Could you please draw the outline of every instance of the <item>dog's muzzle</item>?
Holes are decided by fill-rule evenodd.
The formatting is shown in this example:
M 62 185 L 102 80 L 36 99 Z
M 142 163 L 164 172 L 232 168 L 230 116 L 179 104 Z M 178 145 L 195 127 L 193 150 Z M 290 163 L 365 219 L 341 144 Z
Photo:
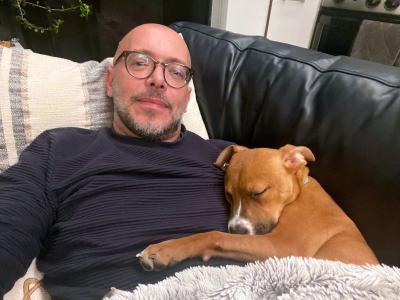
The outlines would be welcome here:
M 255 232 L 257 235 L 261 235 L 266 234 L 270 232 L 276 227 L 277 223 L 278 222 L 272 222 L 268 223 L 261 223 L 256 225 L 255 228 Z
M 241 225 L 235 224 L 237 225 L 232 225 L 228 227 L 229 232 L 235 234 L 250 234 L 250 232 L 249 228 L 246 227 Z
M 229 221 L 228 225 L 228 229 L 230 233 L 237 234 L 246 234 L 253 235 L 255 234 L 255 230 L 253 224 L 246 218 L 239 216 L 235 216 Z

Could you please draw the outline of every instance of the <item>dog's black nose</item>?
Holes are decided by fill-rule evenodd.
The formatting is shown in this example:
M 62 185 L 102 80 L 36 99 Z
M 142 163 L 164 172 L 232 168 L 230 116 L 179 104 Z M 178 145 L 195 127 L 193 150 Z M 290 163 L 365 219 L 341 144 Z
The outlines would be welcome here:
M 232 225 L 234 226 L 229 226 L 228 229 L 230 233 L 239 234 L 249 234 L 249 230 L 245 227 L 240 225 Z

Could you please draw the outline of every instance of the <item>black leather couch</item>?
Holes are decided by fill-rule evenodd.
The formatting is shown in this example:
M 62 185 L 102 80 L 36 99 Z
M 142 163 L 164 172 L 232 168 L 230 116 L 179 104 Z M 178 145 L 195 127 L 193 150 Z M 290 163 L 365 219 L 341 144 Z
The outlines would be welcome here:
M 250 147 L 279 147 L 287 143 L 309 146 L 318 160 L 310 165 L 311 175 L 317 179 L 356 223 L 382 263 L 400 266 L 400 68 L 386 66 L 347 57 L 335 57 L 310 50 L 268 40 L 262 37 L 241 35 L 189 22 L 178 22 L 170 26 L 182 34 L 192 54 L 192 65 L 195 71 L 194 81 L 198 102 L 210 137 L 226 139 Z

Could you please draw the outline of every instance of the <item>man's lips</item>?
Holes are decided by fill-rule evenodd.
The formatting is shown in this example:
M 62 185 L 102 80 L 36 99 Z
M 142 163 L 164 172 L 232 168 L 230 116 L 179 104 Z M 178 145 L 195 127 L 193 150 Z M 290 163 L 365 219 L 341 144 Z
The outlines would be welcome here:
M 161 99 L 162 98 L 154 97 L 140 97 L 135 100 L 141 104 L 141 105 L 152 108 L 168 108 L 171 106 L 166 102 Z

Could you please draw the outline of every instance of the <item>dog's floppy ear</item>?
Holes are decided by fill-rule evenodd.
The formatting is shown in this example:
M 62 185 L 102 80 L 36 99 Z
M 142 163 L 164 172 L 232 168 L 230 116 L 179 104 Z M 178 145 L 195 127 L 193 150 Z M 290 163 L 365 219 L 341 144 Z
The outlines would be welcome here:
M 227 166 L 228 166 L 231 159 L 234 154 L 247 149 L 249 149 L 243 146 L 233 145 L 229 145 L 231 146 L 226 147 L 219 155 L 217 159 L 214 163 L 215 166 L 225 171 Z
M 283 165 L 288 169 L 295 171 L 299 170 L 299 169 L 307 164 L 307 161 L 315 161 L 315 157 L 310 149 L 304 146 L 294 146 L 289 144 L 280 148 L 280 149 L 282 153 L 282 157 Z

